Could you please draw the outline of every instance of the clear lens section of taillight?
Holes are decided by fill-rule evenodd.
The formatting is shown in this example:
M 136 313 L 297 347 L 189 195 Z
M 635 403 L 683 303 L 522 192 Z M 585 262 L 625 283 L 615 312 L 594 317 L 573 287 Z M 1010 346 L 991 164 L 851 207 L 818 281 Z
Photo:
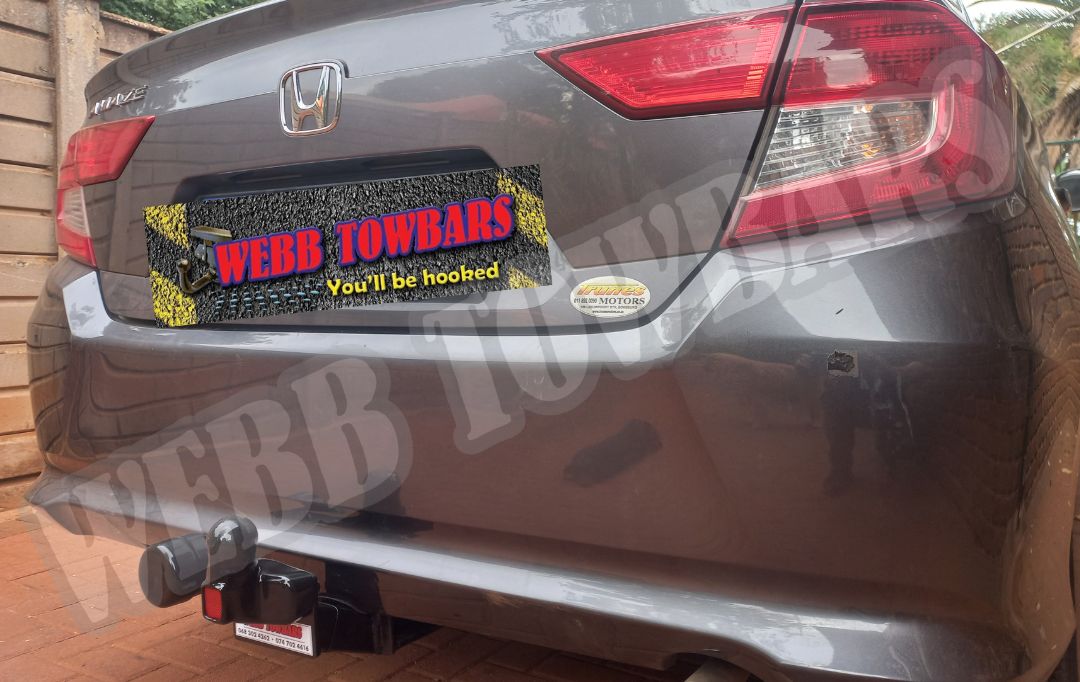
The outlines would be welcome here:
M 903 101 L 875 103 L 871 102 L 782 110 L 778 120 L 755 186 L 760 190 L 784 182 L 792 182 L 822 174 L 840 171 L 910 152 L 927 143 L 933 126 L 935 101 Z
M 1015 141 L 1008 80 L 1000 61 L 972 30 L 946 8 L 928 0 L 906 2 L 868 2 L 812 4 L 804 8 L 798 22 L 791 69 L 781 95 L 784 101 L 753 187 L 737 208 L 735 225 L 724 238 L 727 245 L 891 216 L 941 209 L 1005 195 L 1015 186 Z
M 96 261 L 90 237 L 82 186 L 75 186 L 58 191 L 57 204 L 57 245 L 70 256 L 91 266 L 96 266 Z
M 791 12 L 785 9 L 745 14 L 738 14 L 622 34 L 539 51 L 538 56 L 572 82 L 624 116 L 635 119 L 758 108 L 765 106 L 779 52 Z
M 154 116 L 144 116 L 106 123 L 79 130 L 70 138 L 58 175 L 56 217 L 56 236 L 58 246 L 70 256 L 91 266 L 97 266 L 91 239 L 83 191 L 82 187 L 117 179 L 122 173 L 138 145 L 154 120 Z

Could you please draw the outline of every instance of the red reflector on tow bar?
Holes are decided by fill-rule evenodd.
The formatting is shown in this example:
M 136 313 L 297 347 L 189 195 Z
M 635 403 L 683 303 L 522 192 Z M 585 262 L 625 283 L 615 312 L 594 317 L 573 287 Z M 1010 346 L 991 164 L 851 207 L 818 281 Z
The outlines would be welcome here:
M 205 619 L 215 622 L 224 622 L 222 590 L 224 586 L 220 584 L 215 584 L 207 585 L 203 587 L 202 601 L 203 613 Z

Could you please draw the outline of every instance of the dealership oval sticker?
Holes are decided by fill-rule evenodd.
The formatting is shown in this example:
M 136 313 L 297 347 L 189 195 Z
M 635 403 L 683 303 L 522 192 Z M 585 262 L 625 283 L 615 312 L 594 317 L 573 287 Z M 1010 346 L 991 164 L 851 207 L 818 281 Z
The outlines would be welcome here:
M 616 318 L 634 314 L 646 307 L 650 300 L 650 292 L 647 286 L 635 279 L 613 276 L 605 276 L 590 279 L 575 286 L 571 294 L 571 303 L 578 311 L 591 316 L 603 318 Z

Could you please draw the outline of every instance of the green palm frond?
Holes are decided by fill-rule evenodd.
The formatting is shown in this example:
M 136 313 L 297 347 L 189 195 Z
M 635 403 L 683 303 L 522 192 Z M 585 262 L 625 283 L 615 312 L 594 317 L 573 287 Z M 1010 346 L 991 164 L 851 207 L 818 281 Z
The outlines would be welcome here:
M 1024 3 L 1029 6 L 1038 5 L 1043 6 L 1049 10 L 1070 10 L 1080 6 L 1080 0 L 1040 0 Z M 984 7 L 995 4 L 1000 4 L 1006 7 L 1006 0 L 971 0 L 965 3 L 968 8 L 977 7 Z
M 1066 140 L 1080 137 L 1080 76 L 1072 80 L 1061 88 L 1058 99 L 1042 127 L 1043 138 L 1047 140 Z M 1066 147 L 1054 146 L 1048 148 L 1049 159 L 1052 166 L 1056 166 L 1058 160 L 1062 154 L 1070 150 Z
M 977 27 L 980 33 L 985 34 L 989 32 L 1016 30 L 1021 33 L 1029 32 L 1040 27 L 1053 20 L 1063 15 L 1059 12 L 1049 15 L 1045 13 L 1029 9 L 1017 9 L 1017 10 L 988 17 L 978 22 Z M 1067 26 L 1075 24 L 1076 19 L 1072 18 L 1062 23 Z
M 1002 58 L 1037 120 L 1049 120 L 1064 92 L 1080 75 L 1080 61 L 1074 51 L 1080 43 L 1076 33 L 1080 26 L 1080 15 L 1076 15 L 1009 49 Z M 1018 8 L 1009 4 L 1010 11 L 988 17 L 978 25 L 980 33 L 995 50 L 1013 44 L 1055 19 L 1062 17 L 1062 11 L 1071 12 L 1080 8 L 1080 0 L 1061 0 L 1026 4 Z M 1001 0 L 980 0 L 968 3 L 969 7 L 988 6 Z M 1048 11 L 1038 11 L 1033 5 L 1043 7 Z

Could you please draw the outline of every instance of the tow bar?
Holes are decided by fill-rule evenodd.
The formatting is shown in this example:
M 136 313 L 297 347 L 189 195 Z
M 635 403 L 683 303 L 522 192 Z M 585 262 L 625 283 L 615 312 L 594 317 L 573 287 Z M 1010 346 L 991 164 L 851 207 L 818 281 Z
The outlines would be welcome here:
M 379 608 L 374 573 L 361 568 L 339 564 L 325 564 L 326 586 L 320 586 L 319 577 L 310 571 L 267 558 L 256 558 L 258 531 L 250 520 L 240 517 L 226 517 L 215 523 L 205 535 L 195 534 L 172 538 L 145 548 L 139 564 L 140 588 L 150 603 L 159 607 L 170 607 L 201 594 L 203 617 L 214 624 L 233 624 L 237 636 L 310 656 L 331 650 L 387 654 L 434 629 L 428 624 L 390 617 Z

